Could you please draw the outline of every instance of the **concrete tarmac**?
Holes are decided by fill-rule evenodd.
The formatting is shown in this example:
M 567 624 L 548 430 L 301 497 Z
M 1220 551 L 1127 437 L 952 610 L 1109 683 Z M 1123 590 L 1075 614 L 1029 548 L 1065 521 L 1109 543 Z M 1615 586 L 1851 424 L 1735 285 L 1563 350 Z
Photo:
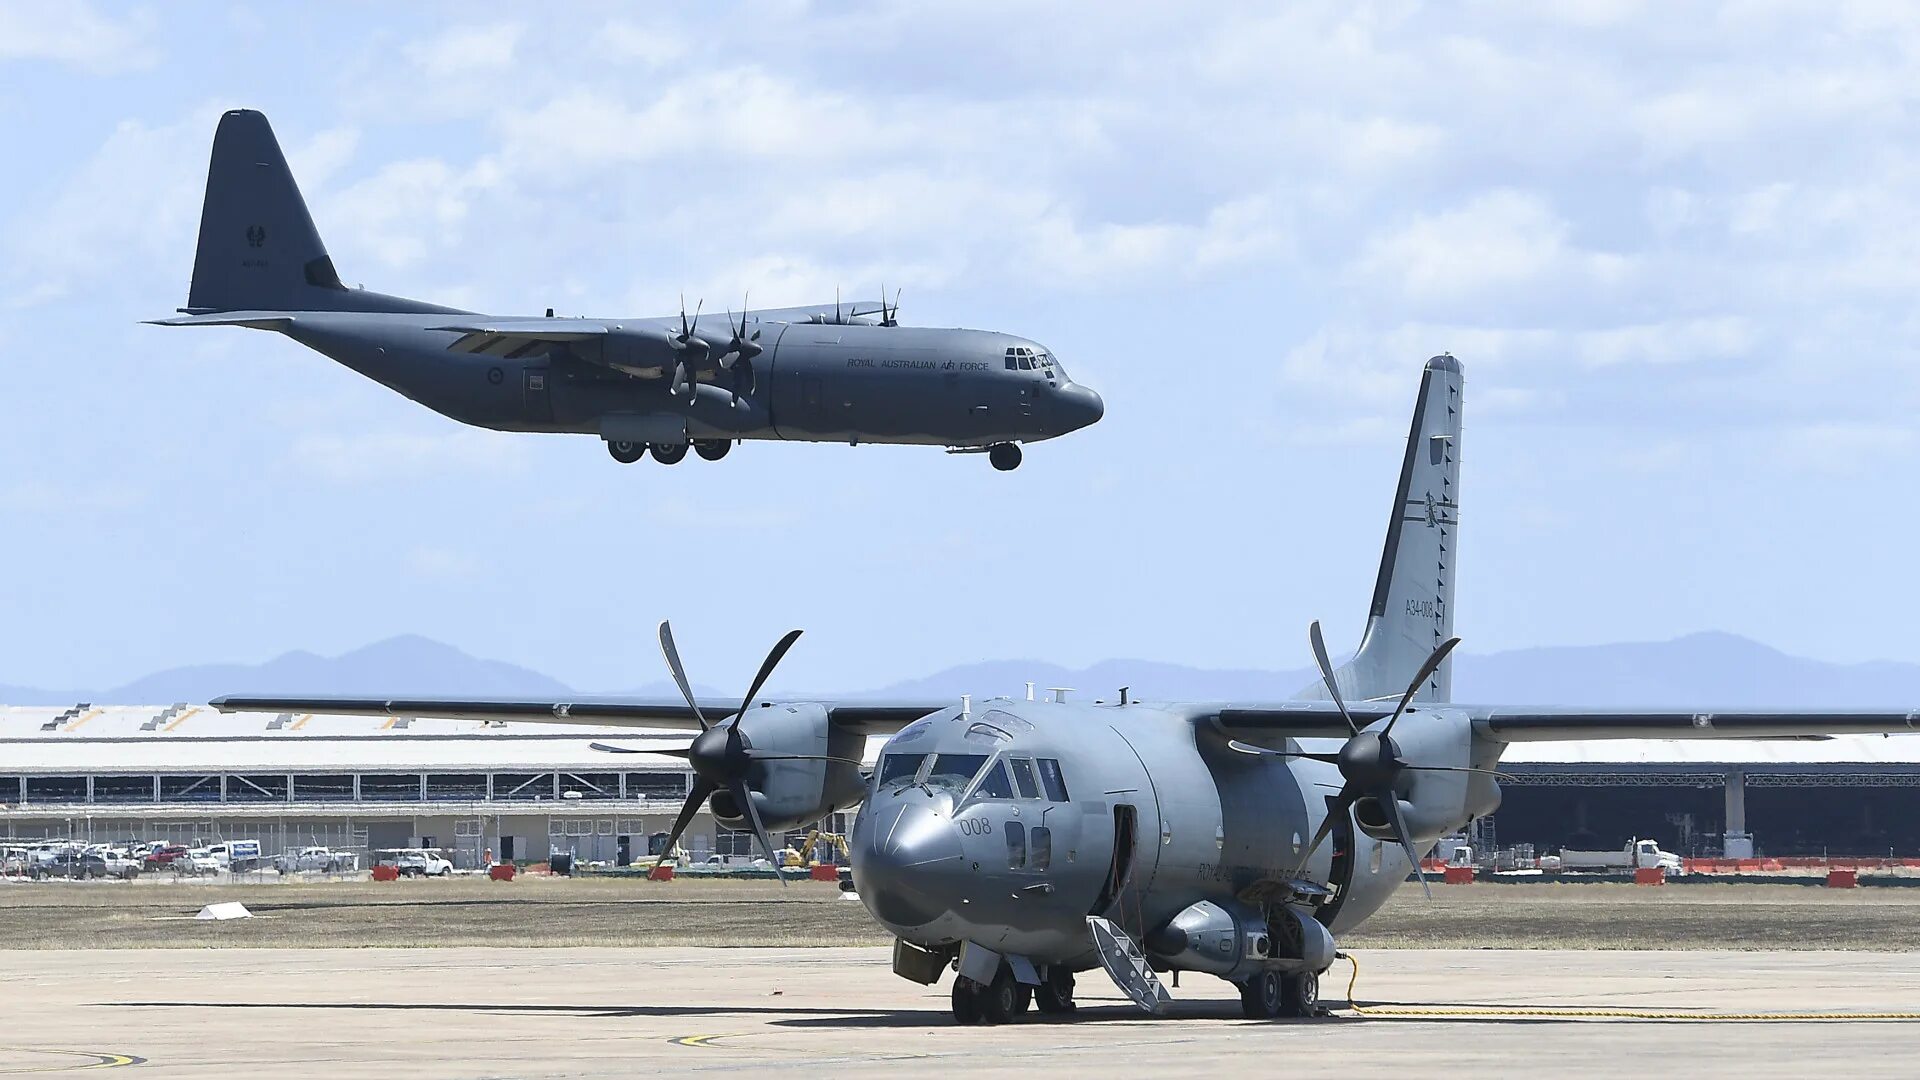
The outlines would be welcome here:
M 1920 953 L 1379 950 L 1360 953 L 1360 1005 L 1481 1006 L 1486 1015 L 1438 1017 L 1361 1016 L 1345 1011 L 1346 963 L 1329 972 L 1323 995 L 1339 1012 L 1318 1021 L 1243 1021 L 1233 987 L 1208 976 L 1185 977 L 1174 1016 L 1156 1020 L 1134 1010 L 1097 971 L 1080 976 L 1078 1018 L 1060 1023 L 1035 1016 L 1003 1027 L 956 1027 L 949 1017 L 946 984 L 926 989 L 892 976 L 885 949 L 449 949 L 405 950 L 122 950 L 0 953 L 0 1074 L 120 1064 L 157 1076 L 591 1077 L 810 1069 L 846 1076 L 958 1071 L 973 1075 L 1151 1076 L 1281 1071 L 1319 1077 L 1551 1073 L 1646 1074 L 1909 1076 L 1919 1069 L 1920 1020 L 1660 1020 L 1524 1017 L 1521 1008 L 1693 1013 L 1920 1013 Z

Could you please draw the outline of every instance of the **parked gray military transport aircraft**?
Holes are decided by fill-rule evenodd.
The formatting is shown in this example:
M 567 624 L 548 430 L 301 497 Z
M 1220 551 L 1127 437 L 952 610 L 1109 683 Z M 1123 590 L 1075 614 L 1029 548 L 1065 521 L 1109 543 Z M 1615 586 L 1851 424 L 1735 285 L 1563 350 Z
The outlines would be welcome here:
M 264 115 L 238 109 L 223 115 L 215 136 L 189 298 L 182 317 L 155 321 L 165 326 L 237 326 L 277 331 L 457 421 L 497 430 L 597 434 L 617 461 L 633 463 L 649 452 L 659 463 L 678 463 L 690 446 L 704 459 L 719 460 L 738 439 L 937 445 L 959 453 L 983 452 L 1002 471 L 1019 466 L 1023 444 L 1060 436 L 1099 421 L 1104 403 L 1092 389 L 1075 383 L 1049 349 L 1024 338 L 989 331 L 902 327 L 896 299 L 726 312 L 722 327 L 699 305 L 671 316 L 605 319 L 491 316 L 343 286 Z
M 672 832 L 676 841 L 704 800 L 725 826 L 753 831 L 771 857 L 767 830 L 791 828 L 860 803 L 850 849 L 854 882 L 870 913 L 896 936 L 894 971 L 926 985 L 953 966 L 952 1012 L 961 1023 L 1006 1021 L 1035 1003 L 1046 1013 L 1072 1012 L 1075 973 L 1102 966 L 1140 1007 L 1159 1012 L 1170 1000 L 1155 972 L 1206 972 L 1238 984 L 1250 1018 L 1315 1013 L 1319 975 L 1335 960 L 1336 938 L 1376 911 L 1418 866 L 1417 852 L 1499 805 L 1498 760 L 1513 741 L 1636 738 L 1763 738 L 1920 730 L 1920 712 L 1609 709 L 1450 704 L 1450 661 L 1458 536 L 1462 366 L 1450 355 L 1430 359 L 1421 382 L 1364 635 L 1356 656 L 1335 670 L 1314 624 L 1310 638 L 1324 681 L 1295 700 L 1274 702 L 1146 702 L 1121 689 L 1110 701 L 757 701 L 763 681 L 799 633 L 781 639 L 740 703 L 694 699 L 665 623 L 660 642 L 685 702 L 392 700 L 231 697 L 212 702 L 220 709 L 699 729 L 689 746 L 663 752 L 687 758 L 697 778 Z M 858 764 L 867 735 L 890 735 L 869 779 Z

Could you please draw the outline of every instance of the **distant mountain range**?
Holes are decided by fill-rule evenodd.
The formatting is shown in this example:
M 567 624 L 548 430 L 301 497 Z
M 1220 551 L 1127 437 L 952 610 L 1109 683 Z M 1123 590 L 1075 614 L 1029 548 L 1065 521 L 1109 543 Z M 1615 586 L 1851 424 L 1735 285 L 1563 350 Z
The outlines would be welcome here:
M 1920 707 L 1920 664 L 1885 662 L 1837 664 L 1793 657 L 1751 640 L 1725 633 L 1699 633 L 1664 642 L 1539 648 L 1456 656 L 1455 700 L 1524 704 Z M 582 692 L 526 667 L 473 657 L 453 647 L 411 634 L 390 639 L 332 658 L 298 650 L 257 665 L 206 665 L 167 669 L 120 686 L 75 691 L 0 685 L 0 705 L 64 705 L 82 701 L 123 704 L 197 703 L 225 693 L 304 693 L 379 696 L 453 696 L 555 699 L 584 696 Z M 1204 669 L 1144 660 L 1108 660 L 1077 670 L 1039 661 L 1004 660 L 956 666 L 916 679 L 880 687 L 847 689 L 819 696 L 942 699 L 962 695 L 1020 694 L 1029 680 L 1043 693 L 1047 687 L 1075 687 L 1081 697 L 1112 699 L 1120 686 L 1130 686 L 1135 699 L 1259 700 L 1288 698 L 1315 679 L 1312 668 L 1270 670 Z M 675 698 L 671 684 L 664 681 L 631 691 L 632 696 Z

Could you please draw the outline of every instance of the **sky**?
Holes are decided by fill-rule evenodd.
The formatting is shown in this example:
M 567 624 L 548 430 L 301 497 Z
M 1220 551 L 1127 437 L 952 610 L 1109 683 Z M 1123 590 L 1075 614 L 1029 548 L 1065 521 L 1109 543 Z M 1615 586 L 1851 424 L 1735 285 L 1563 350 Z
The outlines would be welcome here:
M 0 1 L 0 350 L 7 362 L 0 417 L 0 683 L 108 686 L 172 664 L 262 660 L 294 648 L 331 653 L 414 632 L 601 691 L 657 680 L 653 624 L 668 616 L 700 682 L 744 682 L 779 632 L 809 629 L 774 684 L 875 686 L 976 659 L 1035 658 L 1075 666 L 1120 656 L 1216 667 L 1302 667 L 1312 618 L 1338 647 L 1359 638 L 1421 362 L 1450 350 L 1467 368 L 1457 629 L 1471 652 L 1732 631 L 1814 659 L 1920 659 L 1904 610 L 1920 523 L 1916 298 L 1920 284 L 1920 10 L 1902 3 L 1358 2 L 1223 5 L 904 3 L 322 5 L 281 8 Z M 925 448 L 745 443 L 721 463 L 616 465 L 592 437 L 508 435 L 463 428 L 273 334 L 146 327 L 185 302 L 210 138 L 221 111 L 244 105 L 270 117 L 343 279 L 381 291 L 491 312 L 647 316 L 690 302 L 794 304 L 902 288 L 906 323 L 998 329 L 1043 341 L 1108 404 L 1096 428 L 1030 448 L 1017 473 Z

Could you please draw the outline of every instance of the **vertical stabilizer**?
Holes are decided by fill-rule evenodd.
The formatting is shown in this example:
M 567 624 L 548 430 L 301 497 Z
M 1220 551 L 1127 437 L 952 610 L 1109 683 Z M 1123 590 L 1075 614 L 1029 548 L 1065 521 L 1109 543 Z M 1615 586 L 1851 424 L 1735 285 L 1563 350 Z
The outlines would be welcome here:
M 188 306 L 193 311 L 266 310 L 327 310 L 333 295 L 344 291 L 277 141 L 264 115 L 252 110 L 231 110 L 222 116 L 214 139 Z
M 1451 354 L 1429 359 L 1421 381 L 1364 636 L 1358 653 L 1336 673 L 1344 696 L 1352 700 L 1399 696 L 1434 649 L 1453 634 L 1453 602 L 1459 526 L 1459 478 L 1463 367 Z M 1417 696 L 1417 700 L 1445 702 L 1451 699 L 1451 657 L 1442 663 Z

